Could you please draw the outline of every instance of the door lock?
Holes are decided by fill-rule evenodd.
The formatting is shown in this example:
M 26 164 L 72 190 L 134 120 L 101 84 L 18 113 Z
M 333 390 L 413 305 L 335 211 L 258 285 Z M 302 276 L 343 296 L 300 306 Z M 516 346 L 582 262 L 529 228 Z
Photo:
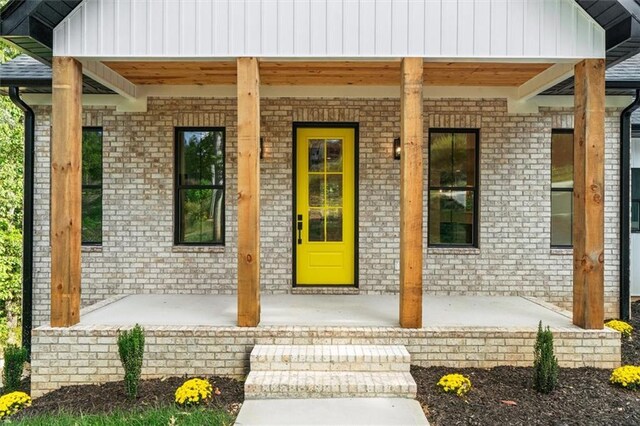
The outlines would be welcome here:
M 297 215 L 297 220 L 298 240 L 298 245 L 301 245 L 302 243 L 302 239 L 303 219 L 303 215 L 299 215 L 301 214 Z

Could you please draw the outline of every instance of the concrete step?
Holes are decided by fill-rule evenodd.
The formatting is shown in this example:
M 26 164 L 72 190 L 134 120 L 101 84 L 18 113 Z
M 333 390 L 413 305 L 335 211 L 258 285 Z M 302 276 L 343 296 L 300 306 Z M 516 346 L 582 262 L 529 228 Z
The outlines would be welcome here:
M 398 345 L 256 345 L 251 353 L 251 371 L 355 371 L 408 372 L 410 368 L 410 355 L 404 346 Z
M 245 383 L 245 399 L 270 399 L 329 398 L 349 398 L 353 397 L 384 398 L 415 398 L 417 390 L 417 385 L 409 372 L 362 372 L 344 371 L 339 374 L 329 371 L 250 371 Z

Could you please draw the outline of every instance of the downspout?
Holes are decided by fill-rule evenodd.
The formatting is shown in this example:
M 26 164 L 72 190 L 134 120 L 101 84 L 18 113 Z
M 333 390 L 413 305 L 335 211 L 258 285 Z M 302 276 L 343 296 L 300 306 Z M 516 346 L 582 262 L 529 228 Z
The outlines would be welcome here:
M 22 347 L 26 348 L 29 361 L 31 353 L 32 307 L 33 256 L 33 240 L 34 186 L 34 152 L 35 118 L 34 112 L 20 97 L 19 87 L 11 86 L 9 90 L 9 96 L 11 100 L 18 108 L 24 112 L 24 144 L 23 205 L 23 230 L 22 293 Z
M 622 319 L 628 320 L 630 315 L 630 207 L 630 167 L 631 145 L 631 116 L 634 111 L 640 107 L 640 88 L 636 88 L 636 96 L 634 101 L 622 111 L 620 119 L 621 147 L 620 159 L 621 157 L 620 188 L 620 315 Z

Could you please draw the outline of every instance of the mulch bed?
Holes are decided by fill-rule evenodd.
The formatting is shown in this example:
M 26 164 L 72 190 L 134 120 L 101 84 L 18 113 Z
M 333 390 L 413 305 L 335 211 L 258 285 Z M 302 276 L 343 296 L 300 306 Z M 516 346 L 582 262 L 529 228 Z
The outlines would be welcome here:
M 127 399 L 123 381 L 113 382 L 97 385 L 90 385 L 68 386 L 52 392 L 34 400 L 32 406 L 24 410 L 20 415 L 24 416 L 31 416 L 54 413 L 61 411 L 74 414 L 89 414 L 106 413 L 117 410 L 143 409 L 147 407 L 165 406 L 174 404 L 175 391 L 188 377 L 169 377 L 171 378 L 141 380 L 137 398 L 134 402 Z M 213 376 L 208 378 L 211 384 L 219 389 L 221 393 L 213 398 L 206 406 L 213 408 L 221 408 L 236 416 L 244 397 L 244 383 L 230 378 Z
M 470 377 L 473 387 L 465 398 L 443 393 L 435 385 L 443 375 L 453 372 L 451 368 L 437 367 L 425 368 L 412 366 L 411 372 L 418 385 L 418 400 L 422 405 L 432 425 L 614 425 L 640 425 L 640 393 L 617 388 L 609 384 L 610 371 L 590 368 L 560 369 L 559 386 L 549 396 L 536 393 L 532 385 L 532 368 L 498 367 L 491 369 L 460 368 L 454 370 Z M 138 399 L 132 402 L 127 399 L 123 382 L 115 382 L 98 385 L 69 386 L 52 392 L 34 401 L 32 406 L 19 415 L 28 416 L 61 411 L 88 414 L 174 404 L 174 390 L 184 382 L 185 377 L 172 377 L 164 379 L 141 380 Z M 213 385 L 221 390 L 221 394 L 208 404 L 212 407 L 222 408 L 235 415 L 244 399 L 244 382 L 216 376 L 209 378 Z M 631 339 L 624 339 L 622 347 L 623 364 L 640 365 L 640 301 L 632 304 L 634 332 Z M 28 380 L 23 383 L 23 389 L 28 392 L 29 384 Z
M 533 368 L 499 367 L 491 369 L 462 368 L 458 369 L 439 367 L 424 368 L 412 366 L 411 372 L 418 385 L 418 397 L 432 425 L 598 425 L 635 426 L 640 425 L 640 393 L 614 387 L 609 383 L 610 371 L 590 368 L 560 369 L 558 387 L 549 395 L 538 394 L 533 387 Z M 623 364 L 640 365 L 640 301 L 632 305 L 634 331 L 631 339 L 623 339 L 622 352 Z M 443 393 L 436 385 L 442 375 L 456 372 L 469 376 L 473 387 L 465 398 Z

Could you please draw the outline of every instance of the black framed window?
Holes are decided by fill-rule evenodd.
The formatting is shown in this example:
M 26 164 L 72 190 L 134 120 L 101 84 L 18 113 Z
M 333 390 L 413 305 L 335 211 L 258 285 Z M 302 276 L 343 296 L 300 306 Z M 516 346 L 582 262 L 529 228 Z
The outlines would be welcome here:
M 632 168 L 631 171 L 632 177 L 631 216 L 631 232 L 640 233 L 640 168 Z
M 175 151 L 175 243 L 182 245 L 224 245 L 224 226 L 225 132 L 224 128 L 176 128 L 175 137 L 176 142 Z
M 429 133 L 429 199 L 428 242 L 429 246 L 447 246 L 478 247 L 478 195 L 479 173 L 479 131 L 475 129 L 431 129 Z
M 560 248 L 564 247 L 568 248 L 572 247 L 573 203 L 573 148 L 573 129 L 552 129 L 551 148 L 551 246 Z
M 87 245 L 98 245 L 102 243 L 102 159 L 103 135 L 102 128 L 94 127 L 83 127 L 82 134 L 82 227 L 81 232 L 82 244 Z

